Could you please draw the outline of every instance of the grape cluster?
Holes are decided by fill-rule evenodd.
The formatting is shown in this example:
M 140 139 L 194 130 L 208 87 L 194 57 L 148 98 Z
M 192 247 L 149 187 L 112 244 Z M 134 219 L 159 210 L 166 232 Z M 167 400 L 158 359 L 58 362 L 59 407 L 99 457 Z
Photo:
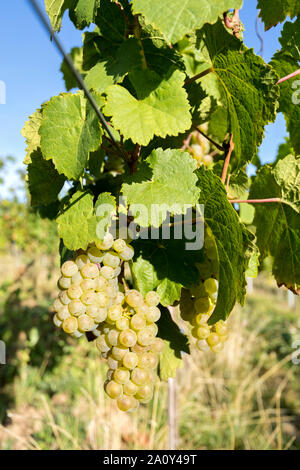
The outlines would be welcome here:
M 213 162 L 213 157 L 209 154 L 210 150 L 210 145 L 208 140 L 197 131 L 192 133 L 190 144 L 188 148 L 191 155 L 197 163 L 198 168 L 203 165 L 209 167 Z M 207 133 L 208 129 L 207 124 L 204 124 L 198 128 L 201 131 Z
M 218 263 L 216 248 L 212 234 L 206 229 L 204 247 L 205 261 L 197 266 L 199 270 L 201 279 L 197 285 L 192 286 L 189 290 L 185 289 L 182 292 L 180 306 L 182 318 L 190 323 L 192 328 L 191 332 L 196 341 L 197 348 L 202 351 L 212 350 L 214 352 L 220 352 L 223 348 L 228 336 L 228 327 L 222 319 L 213 325 L 209 325 L 208 322 L 212 314 L 216 304 L 218 293 L 218 283 L 217 279 Z
M 130 290 L 125 293 L 124 303 L 109 309 L 107 319 L 98 329 L 99 335 L 96 341 L 96 346 L 107 361 L 109 369 L 107 373 L 107 380 L 105 384 L 105 391 L 112 398 L 117 400 L 117 404 L 120 410 L 127 411 L 136 409 L 140 403 L 146 403 L 150 401 L 153 395 L 153 389 L 156 378 L 156 370 L 159 359 L 159 353 L 163 351 L 164 341 L 156 337 L 158 330 L 156 323 L 160 317 L 160 311 L 158 307 L 159 297 L 157 293 L 153 291 L 146 293 L 145 299 L 137 290 Z
M 53 323 L 72 336 L 77 338 L 88 332 L 92 332 L 98 349 L 106 360 L 109 368 L 105 385 L 105 391 L 112 398 L 117 400 L 117 405 L 121 411 L 135 410 L 140 403 L 148 403 L 152 397 L 159 357 L 164 345 L 164 341 L 156 337 L 158 330 L 156 323 L 160 319 L 159 296 L 155 291 L 148 292 L 144 298 L 141 293 L 136 290 L 125 290 L 123 284 L 119 284 L 118 278 L 121 272 L 121 263 L 132 259 L 134 252 L 133 248 L 121 239 L 114 240 L 112 235 L 108 232 L 103 240 L 96 242 L 88 247 L 87 251 L 79 251 L 73 260 L 66 261 L 61 267 L 61 276 L 58 282 L 60 292 L 53 305 L 55 312 Z

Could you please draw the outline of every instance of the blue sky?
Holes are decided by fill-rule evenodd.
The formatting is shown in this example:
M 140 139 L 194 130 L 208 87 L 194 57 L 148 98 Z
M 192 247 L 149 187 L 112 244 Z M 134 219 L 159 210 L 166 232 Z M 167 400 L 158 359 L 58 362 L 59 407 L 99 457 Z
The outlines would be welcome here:
M 24 140 L 20 133 L 23 123 L 32 112 L 52 96 L 64 91 L 64 85 L 60 71 L 61 57 L 53 45 L 32 11 L 27 0 L 9 0 L 1 3 L 0 12 L 0 33 L 1 55 L 0 80 L 6 83 L 6 105 L 0 104 L 0 156 L 14 155 L 18 162 L 19 167 L 22 167 L 25 147 Z M 286 133 L 284 120 L 282 116 L 278 116 L 276 123 L 268 126 L 266 130 L 266 136 L 260 151 L 263 162 L 272 161 L 276 154 L 277 147 L 284 139 Z M 260 48 L 260 42 L 255 33 L 255 25 L 257 12 L 255 0 L 245 0 L 241 13 L 241 17 L 246 29 L 244 36 L 245 44 L 249 47 L 253 47 L 257 54 Z M 81 32 L 76 30 L 65 14 L 62 30 L 59 34 L 61 40 L 68 51 L 73 47 L 81 44 Z M 279 47 L 278 39 L 280 35 L 281 25 L 265 33 L 261 27 L 264 43 L 264 60 L 269 61 L 273 54 Z M 7 176 L 8 185 L 12 185 L 17 179 L 12 170 Z M 44 0 L 39 0 L 42 6 Z

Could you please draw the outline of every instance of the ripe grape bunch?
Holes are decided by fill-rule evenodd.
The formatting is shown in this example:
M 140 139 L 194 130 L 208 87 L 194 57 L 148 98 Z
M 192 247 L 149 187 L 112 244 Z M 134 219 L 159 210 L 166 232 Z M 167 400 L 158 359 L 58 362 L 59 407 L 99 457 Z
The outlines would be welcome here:
M 199 271 L 201 280 L 197 285 L 192 286 L 189 290 L 185 289 L 182 294 L 181 301 L 181 314 L 182 318 L 190 323 L 192 336 L 196 339 L 196 346 L 201 351 L 206 351 L 210 350 L 216 353 L 221 351 L 228 336 L 228 327 L 224 321 L 220 320 L 213 325 L 208 324 L 210 318 L 216 305 L 218 293 L 218 264 L 217 253 L 214 240 L 211 234 L 207 229 L 205 233 L 204 250 L 204 262 L 197 266 Z
M 119 409 L 123 411 L 129 411 L 137 409 L 139 403 L 146 403 L 151 400 L 155 381 L 157 377 L 156 370 L 159 360 L 159 353 L 163 351 L 164 341 L 156 337 L 158 330 L 156 323 L 160 319 L 159 298 L 157 293 L 153 291 L 148 292 L 144 298 L 141 293 L 136 290 L 125 289 L 118 279 L 121 273 L 121 265 L 123 261 L 129 261 L 133 258 L 134 252 L 133 248 L 121 239 L 114 239 L 111 234 L 107 233 L 102 241 L 97 241 L 89 246 L 87 250 L 78 252 L 73 260 L 66 261 L 61 267 L 61 276 L 58 282 L 60 292 L 53 306 L 56 313 L 53 320 L 55 325 L 74 337 L 78 338 L 88 332 L 92 332 L 96 339 L 95 343 L 103 358 L 107 360 L 108 367 L 107 380 L 104 385 L 107 395 L 116 400 Z

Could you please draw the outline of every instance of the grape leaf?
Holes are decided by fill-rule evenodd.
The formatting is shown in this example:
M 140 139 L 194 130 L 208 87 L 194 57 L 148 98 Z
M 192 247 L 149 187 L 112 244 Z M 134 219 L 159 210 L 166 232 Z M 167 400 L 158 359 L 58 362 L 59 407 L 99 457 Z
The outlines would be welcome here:
M 259 15 L 265 24 L 265 29 L 267 30 L 276 25 L 280 22 L 284 22 L 287 16 L 290 16 L 290 18 L 294 18 L 295 16 L 300 15 L 300 4 L 298 0 L 258 0 L 257 8 L 261 10 Z
M 93 200 L 93 195 L 86 191 L 78 191 L 65 201 L 58 217 L 57 218 L 59 236 L 63 239 L 63 242 L 66 248 L 70 250 L 86 249 L 89 243 L 95 240 L 96 236 L 96 230 L 97 220 L 94 213 Z
M 199 180 L 198 184 L 201 189 L 200 201 L 204 206 L 204 216 L 205 222 L 211 230 L 215 238 L 218 252 L 219 262 L 219 284 L 217 304 L 210 320 L 212 324 L 221 319 L 225 320 L 228 316 L 233 308 L 236 301 L 242 304 L 245 294 L 245 288 L 246 284 L 245 275 L 249 259 L 246 253 L 250 243 L 254 237 L 246 229 L 241 223 L 237 214 L 228 200 L 225 188 L 221 181 L 212 171 L 200 169 L 197 173 Z
M 278 94 L 279 89 L 276 85 L 278 78 L 271 67 L 264 63 L 262 59 L 254 54 L 252 50 L 246 49 L 239 40 L 226 31 L 220 19 L 214 26 L 207 25 L 198 33 L 198 46 L 206 63 L 206 69 L 212 67 L 212 72 L 201 78 L 201 84 L 208 95 L 212 95 L 218 102 L 224 105 L 223 111 L 224 115 L 222 120 L 227 119 L 227 132 L 233 133 L 235 148 L 234 154 L 231 161 L 235 166 L 240 167 L 251 160 L 256 155 L 258 146 L 261 144 L 264 133 L 264 126 L 275 120 Z
M 181 239 L 175 239 L 172 231 L 168 240 L 161 237 L 157 240 L 150 239 L 141 239 L 134 242 L 135 256 L 132 267 L 133 276 L 137 287 L 143 294 L 155 289 L 159 293 L 161 304 L 165 306 L 172 305 L 180 299 L 181 287 L 189 287 L 194 284 L 199 280 L 199 273 L 195 264 L 203 261 L 203 250 L 188 250 L 186 246 L 187 241 L 184 237 Z
M 98 62 L 95 66 L 90 69 L 85 78 L 85 82 L 88 88 L 96 91 L 101 94 L 105 92 L 106 88 L 111 85 L 115 82 L 113 76 L 108 74 L 107 69 L 107 62 Z
M 101 143 L 102 130 L 95 112 L 85 98 L 83 92 L 80 91 L 75 94 L 68 94 L 64 93 L 52 98 L 45 106 L 43 112 L 43 120 L 39 130 L 41 138 L 41 150 L 45 159 L 52 159 L 58 172 L 64 174 L 70 179 L 78 179 L 82 174 L 88 160 L 89 153 L 98 149 Z
M 160 356 L 159 376 L 162 380 L 166 380 L 171 377 L 175 377 L 177 368 L 182 368 L 182 352 L 189 354 L 190 352 L 187 338 L 180 330 L 176 323 L 172 319 L 170 314 L 167 308 L 161 307 L 161 317 L 157 324 L 159 329 L 159 337 L 165 340 L 165 347 Z
M 182 2 L 182 0 L 174 0 L 171 2 L 162 2 L 159 0 L 153 0 L 150 2 L 147 0 L 132 0 L 133 10 L 134 14 L 141 14 L 145 17 L 145 21 L 161 31 L 164 36 L 169 43 L 176 43 L 185 35 L 192 32 L 195 28 L 200 28 L 206 23 L 215 23 L 220 15 L 227 10 L 231 8 L 240 8 L 242 4 L 242 0 L 186 0 Z
M 60 70 L 62 72 L 64 81 L 65 83 L 66 90 L 69 91 L 73 88 L 78 88 L 78 83 L 66 62 L 65 59 L 64 59 L 61 65 Z M 84 73 L 82 68 L 83 58 L 83 49 L 78 47 L 74 47 L 69 54 L 73 62 L 76 69 L 82 74 Z
M 47 205 L 56 200 L 58 195 L 64 184 L 66 178 L 62 175 L 59 175 L 51 161 L 44 160 L 39 150 L 38 150 L 31 153 L 31 162 L 28 166 L 28 185 L 31 198 L 31 206 L 42 205 Z
M 191 158 L 189 154 L 185 153 L 180 150 L 166 150 L 158 149 L 153 151 L 149 157 L 145 160 L 145 164 L 135 173 L 130 184 L 126 183 L 122 185 L 122 192 L 126 199 L 132 211 L 134 209 L 133 205 L 142 205 L 143 209 L 138 212 L 135 217 L 135 222 L 143 227 L 150 226 L 159 227 L 166 218 L 168 212 L 175 214 L 182 214 L 186 212 L 187 207 L 195 205 L 199 198 L 199 190 L 196 186 L 197 178 L 193 171 L 196 169 L 196 162 Z
M 299 68 L 300 62 L 300 17 L 293 23 L 285 23 L 280 40 L 282 47 L 282 49 L 274 55 L 271 64 L 275 69 L 281 78 L 286 76 L 294 72 Z M 300 153 L 300 135 L 299 131 L 300 125 L 300 82 L 299 78 L 295 77 L 295 80 L 289 80 L 280 84 L 280 88 L 279 111 L 283 112 L 287 125 L 287 129 L 290 134 L 291 143 L 297 155 Z
M 176 135 L 191 127 L 191 117 L 189 111 L 190 106 L 187 98 L 187 94 L 183 87 L 184 81 L 184 74 L 178 70 L 170 71 L 168 75 L 162 78 L 152 70 L 136 70 L 128 75 L 137 95 L 137 99 L 126 89 L 118 84 L 107 88 L 107 103 L 103 111 L 109 116 L 112 116 L 112 124 L 124 135 L 125 139 L 131 139 L 134 143 L 138 143 L 142 145 L 147 145 L 154 135 L 165 137 L 168 135 Z
M 86 27 L 95 22 L 95 17 L 101 1 L 103 0 L 77 0 L 75 5 L 70 10 L 70 18 L 73 22 L 77 29 L 82 29 Z
M 61 24 L 63 16 L 66 10 L 72 6 L 74 4 L 74 0 L 45 0 L 45 5 L 46 11 L 49 17 L 53 31 L 59 31 L 61 27 Z
M 256 227 L 257 244 L 261 253 L 261 260 L 270 255 L 273 257 L 273 273 L 279 286 L 284 285 L 294 292 L 299 292 L 300 280 L 300 159 L 290 155 L 278 161 L 274 168 L 270 165 L 266 165 L 260 169 L 251 187 L 249 198 L 272 198 L 277 197 L 281 199 L 281 203 L 256 204 L 254 223 Z
M 97 224 L 96 233 L 98 239 L 103 240 L 104 236 L 111 224 L 112 218 L 115 214 L 116 210 L 116 199 L 109 193 L 106 192 L 99 195 L 95 204 L 95 212 L 97 220 Z
M 37 109 L 29 118 L 26 122 L 21 132 L 21 133 L 26 140 L 27 147 L 26 148 L 26 155 L 24 161 L 25 165 L 31 163 L 31 154 L 39 148 L 40 144 L 40 136 L 38 132 L 42 121 L 42 113 L 40 109 Z

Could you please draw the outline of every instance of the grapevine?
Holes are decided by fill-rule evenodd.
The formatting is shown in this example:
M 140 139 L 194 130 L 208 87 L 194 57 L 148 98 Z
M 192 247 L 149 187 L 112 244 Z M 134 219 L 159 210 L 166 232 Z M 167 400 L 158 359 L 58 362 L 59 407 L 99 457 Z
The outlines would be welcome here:
M 58 281 L 59 293 L 53 304 L 55 325 L 74 338 L 86 338 L 93 343 L 108 367 L 104 389 L 122 411 L 130 411 L 151 400 L 156 379 L 175 377 L 177 368 L 183 365 L 183 352 L 189 354 L 195 346 L 205 354 L 223 353 L 229 333 L 228 318 L 237 303 L 243 305 L 246 295 L 247 277 L 256 277 L 265 259 L 269 258 L 277 285 L 300 294 L 300 187 L 299 92 L 296 81 L 300 69 L 300 9 L 278 0 L 281 7 L 272 11 L 267 0 L 258 0 L 259 14 L 267 29 L 284 22 L 279 49 L 268 64 L 243 43 L 242 0 L 210 1 L 187 2 L 184 6 L 180 0 L 119 0 L 44 1 L 50 25 L 34 0 L 30 0 L 63 57 L 61 68 L 67 91 L 53 97 L 31 114 L 22 131 L 27 144 L 25 161 L 31 205 L 45 218 L 55 219 L 60 240 L 61 277 Z M 273 163 L 263 165 L 258 156 L 266 125 L 275 122 L 278 111 L 285 115 L 289 137 L 284 156 L 281 152 Z M 58 36 L 67 11 L 76 29 L 83 30 L 83 44 L 66 54 Z M 255 165 L 255 175 L 248 177 L 248 163 Z

